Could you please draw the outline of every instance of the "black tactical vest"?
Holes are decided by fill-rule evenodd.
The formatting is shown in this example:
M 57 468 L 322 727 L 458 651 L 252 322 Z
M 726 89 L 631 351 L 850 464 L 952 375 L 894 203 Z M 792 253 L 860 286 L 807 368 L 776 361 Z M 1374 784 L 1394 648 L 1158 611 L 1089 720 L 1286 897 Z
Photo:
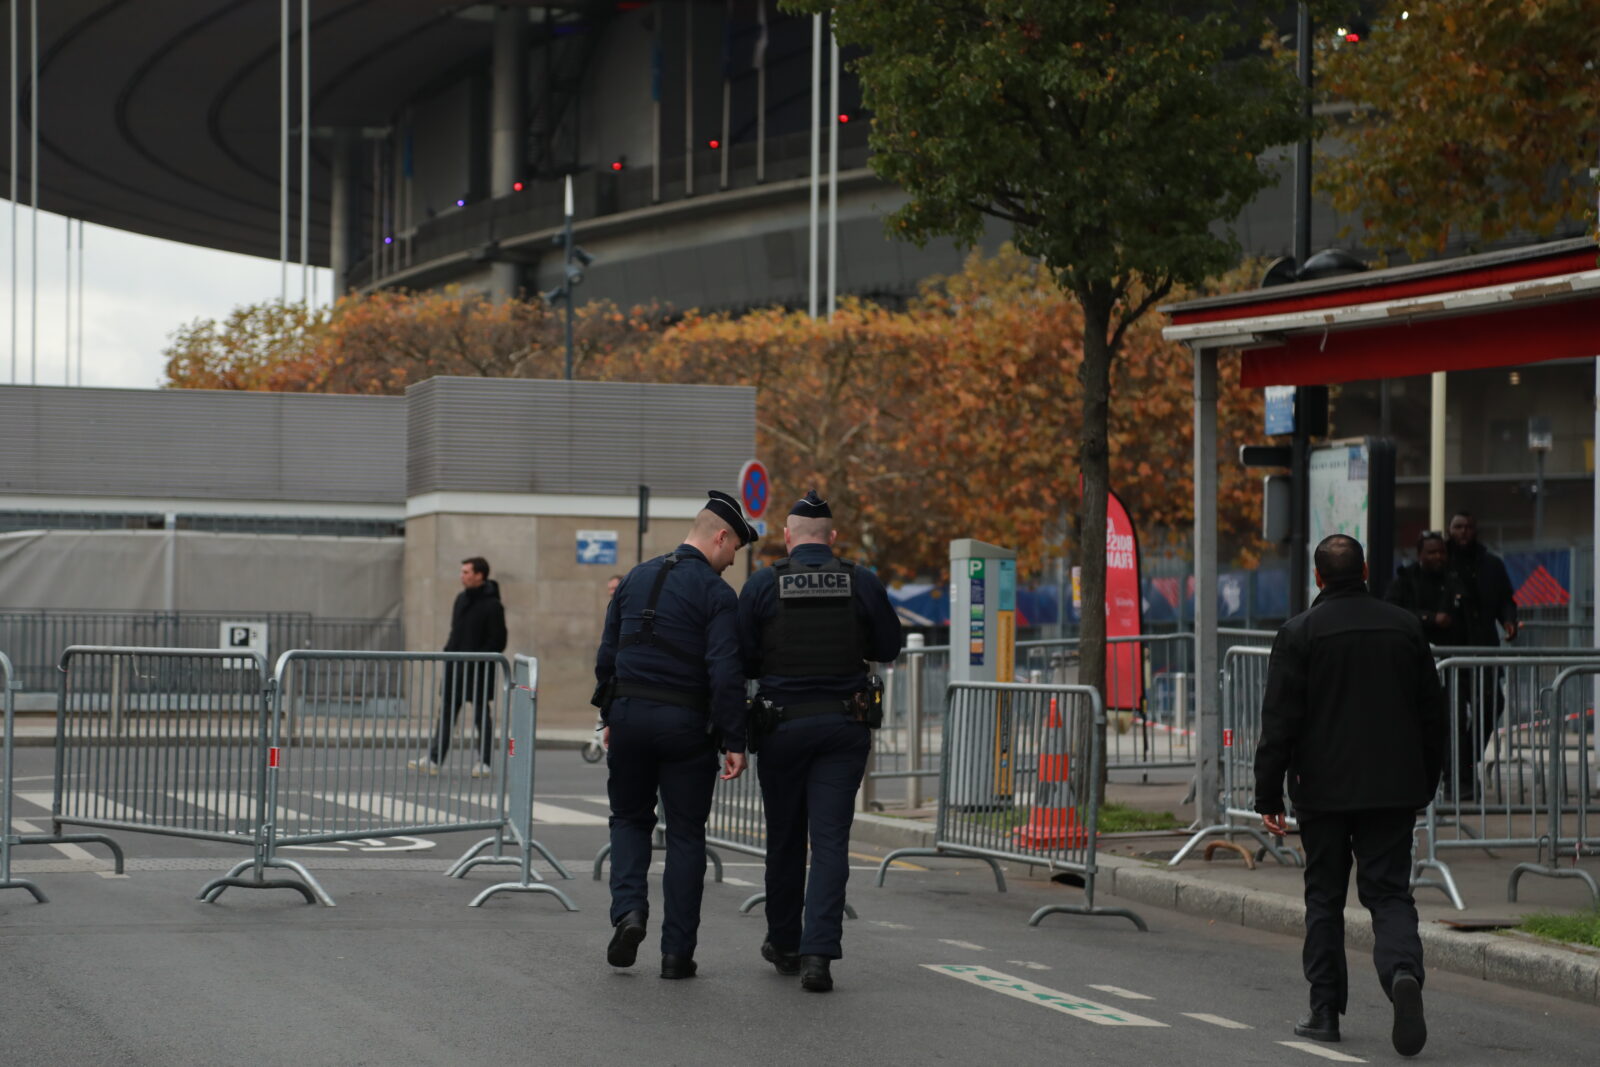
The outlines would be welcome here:
M 777 607 L 775 617 L 764 627 L 762 673 L 784 677 L 857 675 L 865 670 L 860 629 L 853 597 L 855 577 L 853 563 L 836 559 L 815 565 L 801 564 L 788 557 L 775 563 Z

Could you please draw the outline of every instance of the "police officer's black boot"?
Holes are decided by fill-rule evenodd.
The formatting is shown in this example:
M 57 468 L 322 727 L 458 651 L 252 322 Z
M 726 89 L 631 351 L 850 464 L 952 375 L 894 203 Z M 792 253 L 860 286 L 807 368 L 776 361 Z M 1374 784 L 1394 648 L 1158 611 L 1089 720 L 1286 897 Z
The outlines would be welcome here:
M 1393 977 L 1390 990 L 1393 1009 L 1392 1043 L 1398 1054 L 1408 1057 L 1418 1054 L 1425 1045 L 1427 1035 L 1419 980 L 1407 970 L 1397 970 Z
M 614 967 L 629 967 L 635 963 L 639 944 L 643 941 L 646 935 L 646 916 L 644 912 L 635 910 L 626 914 L 617 921 L 614 927 L 614 933 L 607 950 L 607 963 Z
M 769 941 L 764 941 L 761 947 L 762 958 L 773 964 L 778 973 L 785 976 L 793 976 L 799 974 L 801 967 L 798 953 L 779 950 Z
M 663 954 L 660 976 L 665 979 L 685 979 L 693 977 L 697 971 L 697 964 L 691 957 Z
M 1305 1016 L 1300 1019 L 1294 1028 L 1294 1033 L 1298 1036 L 1324 1042 L 1340 1042 L 1339 1014 L 1336 1009 L 1329 1007 L 1313 1007 Z
M 819 955 L 801 955 L 799 961 L 802 987 L 807 991 L 818 992 L 832 991 L 833 983 L 830 972 L 830 958 Z

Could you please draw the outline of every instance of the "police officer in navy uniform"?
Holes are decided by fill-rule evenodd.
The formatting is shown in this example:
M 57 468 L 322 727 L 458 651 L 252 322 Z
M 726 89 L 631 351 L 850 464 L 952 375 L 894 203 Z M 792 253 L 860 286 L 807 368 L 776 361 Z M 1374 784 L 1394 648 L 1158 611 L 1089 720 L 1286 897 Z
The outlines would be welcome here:
M 739 599 L 739 629 L 746 673 L 760 682 L 750 727 L 759 741 L 757 767 L 767 817 L 766 914 L 768 931 L 760 953 L 783 975 L 800 974 L 803 989 L 824 993 L 832 988 L 830 961 L 840 958 L 853 807 L 872 746 L 870 727 L 881 723 L 881 691 L 869 685 L 868 662 L 892 662 L 902 649 L 902 627 L 879 578 L 868 570 L 835 557 L 830 547 L 836 538 L 830 507 L 812 490 L 792 508 L 784 530 L 789 556 L 750 576 Z M 805 881 L 808 837 L 811 855 L 810 881 Z
M 684 542 L 671 553 L 640 564 L 628 574 L 610 601 L 596 665 L 596 703 L 608 728 L 612 925 L 606 961 L 617 968 L 631 966 L 646 934 L 647 886 L 658 793 L 667 821 L 661 978 L 692 978 L 706 858 L 705 836 L 718 767 L 718 747 L 726 753 L 722 779 L 737 778 L 745 768 L 745 692 L 737 627 L 737 596 L 720 576 L 755 535 L 732 497 L 713 491 Z

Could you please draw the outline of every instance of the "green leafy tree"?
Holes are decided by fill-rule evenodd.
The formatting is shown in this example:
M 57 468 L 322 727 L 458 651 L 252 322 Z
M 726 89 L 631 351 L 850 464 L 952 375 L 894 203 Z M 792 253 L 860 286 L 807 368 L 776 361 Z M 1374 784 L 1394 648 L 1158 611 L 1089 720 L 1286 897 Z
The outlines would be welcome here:
M 1318 186 L 1340 210 L 1358 214 L 1370 241 L 1382 248 L 1402 248 L 1415 260 L 1440 251 L 1453 239 L 1485 244 L 1521 230 L 1543 237 L 1580 220 L 1596 221 L 1594 172 L 1600 141 L 1600 0 L 1397 0 L 1386 4 L 1369 37 L 1354 47 L 1336 47 L 1329 37 L 1318 60 L 1319 91 L 1325 96 L 1357 105 L 1338 146 L 1318 162 Z
M 865 49 L 854 63 L 872 119 L 873 169 L 908 192 L 910 201 L 889 219 L 890 232 L 920 243 L 940 234 L 974 243 L 991 219 L 1010 224 L 1019 250 L 1041 259 L 1083 312 L 1082 358 L 1078 365 L 1082 428 L 1076 455 L 1084 486 L 1079 505 L 1084 613 L 1079 677 L 1098 686 L 1105 676 L 1104 604 L 1111 367 L 1130 329 L 1178 285 L 1195 284 L 1228 268 L 1239 257 L 1236 241 L 1217 230 L 1275 178 L 1257 161 L 1263 150 L 1309 136 L 1302 91 L 1289 67 L 1259 46 L 1282 5 L 1256 2 L 1120 3 L 1084 0 L 785 0 L 789 10 L 831 14 L 840 43 Z

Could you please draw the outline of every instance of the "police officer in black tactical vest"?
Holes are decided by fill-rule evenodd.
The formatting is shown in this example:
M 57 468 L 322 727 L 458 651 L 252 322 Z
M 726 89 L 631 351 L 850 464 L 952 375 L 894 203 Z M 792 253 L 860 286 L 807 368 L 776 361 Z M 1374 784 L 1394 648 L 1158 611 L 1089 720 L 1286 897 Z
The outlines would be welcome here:
M 828 504 L 811 491 L 790 512 L 784 533 L 789 556 L 751 575 L 739 598 L 739 631 L 746 673 L 760 682 L 749 725 L 767 817 L 766 913 L 768 931 L 760 952 L 782 975 L 800 975 L 805 990 L 822 993 L 832 988 L 830 961 L 840 958 L 853 807 L 871 748 L 871 730 L 882 722 L 881 683 L 868 673 L 868 662 L 893 662 L 902 647 L 902 628 L 881 581 L 871 571 L 835 557 L 830 547 L 836 537 Z M 811 854 L 810 882 L 805 881 L 808 835 Z
M 705 836 L 718 767 L 718 747 L 726 753 L 722 779 L 737 778 L 745 768 L 745 684 L 740 661 L 736 594 L 720 576 L 755 535 L 732 497 L 713 490 L 684 543 L 669 554 L 641 563 L 628 574 L 611 599 L 596 664 L 598 686 L 594 700 L 608 728 L 612 936 L 606 958 L 613 967 L 631 967 L 646 933 L 647 887 L 658 793 L 667 823 L 661 978 L 692 978 L 706 858 Z

